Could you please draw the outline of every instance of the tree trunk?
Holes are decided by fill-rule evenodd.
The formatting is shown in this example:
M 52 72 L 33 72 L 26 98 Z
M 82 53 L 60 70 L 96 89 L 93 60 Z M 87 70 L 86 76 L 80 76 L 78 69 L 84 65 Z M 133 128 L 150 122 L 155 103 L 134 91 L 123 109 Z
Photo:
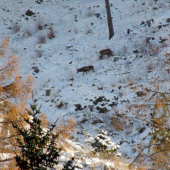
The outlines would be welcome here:
M 107 18 L 109 31 L 109 41 L 114 35 L 114 33 L 112 21 L 110 9 L 109 0 L 105 0 L 107 14 Z

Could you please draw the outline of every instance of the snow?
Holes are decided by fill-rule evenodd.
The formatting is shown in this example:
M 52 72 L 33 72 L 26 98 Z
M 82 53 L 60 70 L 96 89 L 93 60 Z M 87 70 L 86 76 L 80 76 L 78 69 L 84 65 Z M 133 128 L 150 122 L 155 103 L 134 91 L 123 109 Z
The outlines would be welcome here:
M 71 146 L 78 151 L 85 151 L 83 150 L 82 149 L 83 145 L 82 147 L 81 144 L 74 142 L 74 143 L 71 141 L 67 139 L 65 139 L 65 142 L 69 144 L 69 146 Z
M 133 153 L 133 147 L 141 142 L 148 143 L 149 139 L 148 134 L 151 130 L 148 126 L 141 134 L 137 131 L 145 125 L 140 125 L 134 121 L 134 125 L 132 129 L 127 125 L 123 131 L 117 131 L 111 124 L 111 119 L 116 113 L 123 114 L 128 114 L 129 117 L 134 117 L 137 113 L 132 106 L 146 103 L 147 99 L 136 96 L 136 91 L 142 91 L 146 87 L 152 90 L 156 90 L 154 83 L 159 87 L 159 91 L 169 92 L 169 72 L 165 71 L 169 68 L 169 63 L 168 54 L 170 50 L 169 43 L 169 25 L 158 30 L 158 25 L 162 25 L 167 24 L 166 20 L 170 14 L 170 3 L 166 0 L 160 0 L 156 3 L 152 0 L 140 0 L 136 1 L 132 0 L 110 0 L 115 35 L 111 40 L 107 39 L 109 35 L 107 23 L 107 18 L 104 0 L 45 0 L 40 4 L 35 3 L 35 1 L 20 0 L 1 0 L 0 7 L 0 39 L 7 37 L 10 43 L 11 51 L 16 53 L 20 60 L 20 68 L 21 76 L 24 77 L 31 75 L 35 78 L 34 97 L 37 101 L 38 105 L 42 104 L 41 111 L 45 113 L 50 122 L 55 122 L 58 118 L 67 120 L 71 116 L 77 122 L 76 129 L 76 133 L 73 140 L 84 145 L 84 141 L 86 137 L 83 132 L 94 136 L 100 128 L 107 131 L 112 140 L 117 144 L 121 143 L 119 151 L 123 155 L 127 154 L 130 159 L 135 157 L 137 153 Z M 108 58 L 106 54 L 102 60 L 99 60 L 99 51 L 109 47 L 115 55 Z M 76 68 L 80 68 L 89 65 L 94 65 L 94 72 L 90 71 L 86 73 L 81 72 L 77 74 Z M 47 35 L 51 26 L 55 32 L 55 38 L 48 40 Z M 38 38 L 42 35 L 46 35 L 46 43 L 42 44 L 38 44 Z M 141 25 L 142 20 L 145 22 L 153 18 L 155 20 L 151 23 L 151 27 Z M 102 107 L 106 107 L 109 111 L 106 113 L 99 113 L 97 106 Z M 16 22 L 20 27 L 20 31 L 15 33 L 12 28 Z M 38 21 L 45 25 L 43 30 L 38 30 L 36 27 Z M 26 16 L 25 13 L 29 9 L 34 12 L 36 16 Z M 96 106 L 93 102 L 98 98 L 104 96 L 105 100 L 98 102 Z M 101 13 L 99 18 L 93 15 L 88 16 L 91 7 L 91 13 Z M 82 109 L 75 111 L 75 104 L 81 104 Z M 156 37 L 147 44 L 146 43 L 146 37 Z M 163 43 L 159 43 L 160 37 L 168 39 Z M 151 52 L 154 46 L 159 48 L 156 53 Z M 38 74 L 31 68 L 35 66 L 39 68 Z M 48 97 L 45 92 L 51 88 L 51 93 Z M 57 107 L 62 100 L 64 107 L 60 108 Z M 136 49 L 142 52 L 138 54 L 133 53 Z M 127 34 L 127 29 L 131 30 L 130 34 Z M 43 53 L 40 58 L 37 53 Z M 76 149 L 82 149 L 77 144 Z M 25 33 L 30 32 L 30 37 Z M 32 99 L 27 102 L 32 104 Z M 152 10 L 155 6 L 158 10 Z M 117 103 L 117 106 L 113 105 L 113 102 Z M 100 120 L 100 123 L 94 123 Z M 92 110 L 89 109 L 93 106 Z

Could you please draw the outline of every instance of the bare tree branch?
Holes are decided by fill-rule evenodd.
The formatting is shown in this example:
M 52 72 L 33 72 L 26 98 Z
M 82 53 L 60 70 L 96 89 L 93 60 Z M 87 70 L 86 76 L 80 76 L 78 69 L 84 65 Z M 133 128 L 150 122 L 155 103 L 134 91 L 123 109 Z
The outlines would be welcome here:
M 165 144 L 165 143 L 160 143 L 160 144 L 151 144 L 151 145 L 149 145 L 141 149 L 140 153 L 137 156 L 134 160 L 130 165 L 133 165 L 136 161 L 140 157 L 143 151 L 146 149 L 148 149 L 149 147 L 152 147 L 152 146 L 158 146 L 163 144 Z M 168 149 L 167 150 L 161 150 L 162 151 L 156 152 L 148 156 L 148 157 L 147 157 L 143 160 L 140 163 L 149 158 L 149 157 L 152 157 L 154 155 L 160 152 L 165 152 L 165 151 L 168 151 Z M 166 143 L 167 143 L 167 142 Z M 169 142 L 168 143 L 169 143 Z
M 0 162 L 5 162 L 13 160 L 15 160 L 15 157 L 11 157 L 13 158 L 3 159 L 5 160 L 0 160 Z

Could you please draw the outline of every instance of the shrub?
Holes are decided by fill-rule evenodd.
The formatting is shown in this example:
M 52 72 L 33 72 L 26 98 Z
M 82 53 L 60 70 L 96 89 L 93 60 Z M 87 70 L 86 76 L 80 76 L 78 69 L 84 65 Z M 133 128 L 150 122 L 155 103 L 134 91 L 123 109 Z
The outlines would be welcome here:
M 40 17 L 37 22 L 36 20 L 36 29 L 39 30 L 43 30 L 44 28 L 43 22 L 44 23 L 42 19 Z
M 38 44 L 45 44 L 46 42 L 46 37 L 44 35 L 40 35 L 38 38 Z
M 42 57 L 43 51 L 41 50 L 35 50 L 36 56 L 38 57 Z
M 56 106 L 60 109 L 62 108 L 66 108 L 68 104 L 69 103 L 66 103 L 62 101 Z
M 26 29 L 24 33 L 24 36 L 29 37 L 32 35 L 31 31 L 27 29 Z
M 106 132 L 102 129 L 99 129 L 99 133 L 94 137 L 96 138 L 94 138 L 89 135 L 88 134 L 88 139 L 84 142 L 87 143 L 91 143 L 89 144 L 93 147 L 93 151 L 98 152 L 108 152 L 110 154 L 115 153 L 116 156 L 121 156 L 121 154 L 116 151 L 118 150 L 120 146 L 118 145 L 116 145 L 116 143 L 111 142 L 111 138 L 105 135 L 108 133 Z
M 48 29 L 50 30 L 49 31 L 48 35 L 47 35 L 49 39 L 55 38 L 55 32 L 52 27 Z
M 74 162 L 74 158 L 73 158 L 70 160 L 65 164 L 63 169 L 61 170 L 74 170 L 75 169 Z

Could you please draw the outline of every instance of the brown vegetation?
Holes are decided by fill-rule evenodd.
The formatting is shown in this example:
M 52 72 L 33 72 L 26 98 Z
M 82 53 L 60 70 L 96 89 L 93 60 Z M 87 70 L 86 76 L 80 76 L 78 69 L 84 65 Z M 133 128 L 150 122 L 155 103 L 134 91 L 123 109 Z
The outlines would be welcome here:
M 121 131 L 127 129 L 133 132 L 134 127 L 134 121 L 141 125 L 141 128 L 137 130 L 139 133 L 143 133 L 143 131 L 147 128 L 145 127 L 150 127 L 152 131 L 148 134 L 151 138 L 149 143 L 145 145 L 142 141 L 137 147 L 133 148 L 138 152 L 138 156 L 136 157 L 131 165 L 134 165 L 138 167 L 145 167 L 145 160 L 149 160 L 151 168 L 153 165 L 154 169 L 168 169 L 170 160 L 169 158 L 170 148 L 170 144 L 169 121 L 169 105 L 170 99 L 169 97 L 170 93 L 164 93 L 159 90 L 159 86 L 154 85 L 157 89 L 155 91 L 148 89 L 150 88 L 145 88 L 145 90 L 146 96 L 142 96 L 143 100 L 144 100 L 148 103 L 144 104 L 139 105 L 137 101 L 137 103 L 132 105 L 129 105 L 129 110 L 123 114 L 119 113 L 119 111 L 115 109 L 112 119 L 113 123 L 112 124 L 116 130 Z M 127 114 L 131 112 L 135 113 L 133 117 L 131 117 Z M 148 150 L 148 153 L 146 154 L 145 150 Z M 153 112 L 151 114 L 149 110 Z
M 16 130 L 15 131 L 12 127 L 11 122 L 15 122 L 19 125 L 21 125 L 22 119 L 20 115 L 20 113 L 26 116 L 25 108 L 26 108 L 25 102 L 29 98 L 32 91 L 33 84 L 33 80 L 32 76 L 28 76 L 27 79 L 25 79 L 21 78 L 20 74 L 18 69 L 19 65 L 18 57 L 14 54 L 10 55 L 8 51 L 9 47 L 9 42 L 5 37 L 0 47 L 0 55 L 1 59 L 0 72 L 0 98 L 1 102 L 0 109 L 0 120 L 1 118 L 0 125 L 1 125 L 0 132 L 0 153 L 8 153 L 13 154 L 18 151 L 16 147 L 16 142 L 13 138 L 17 135 Z M 8 165 L 12 167 L 15 164 L 11 162 Z
M 21 153 L 17 143 L 16 139 L 18 135 L 18 131 L 14 128 L 13 128 L 12 124 L 14 124 L 21 128 L 25 128 L 25 123 L 24 118 L 29 118 L 28 113 L 29 109 L 26 106 L 26 102 L 31 96 L 32 88 L 34 82 L 32 76 L 29 76 L 25 79 L 21 78 L 18 68 L 19 63 L 18 58 L 15 54 L 10 55 L 8 51 L 9 46 L 9 42 L 6 38 L 2 41 L 2 45 L 0 47 L 0 55 L 1 59 L 0 72 L 0 154 L 9 154 L 8 158 L 0 158 L 0 169 L 5 169 L 7 168 L 13 170 L 17 169 L 16 164 L 14 157 L 15 155 Z M 70 136 L 69 132 L 71 131 L 74 132 L 75 123 L 73 118 L 69 118 L 68 121 L 59 123 L 56 127 L 56 132 L 60 133 L 60 138 L 69 138 Z M 41 115 L 41 123 L 43 127 L 48 128 L 49 123 L 46 118 L 46 116 L 43 112 Z

